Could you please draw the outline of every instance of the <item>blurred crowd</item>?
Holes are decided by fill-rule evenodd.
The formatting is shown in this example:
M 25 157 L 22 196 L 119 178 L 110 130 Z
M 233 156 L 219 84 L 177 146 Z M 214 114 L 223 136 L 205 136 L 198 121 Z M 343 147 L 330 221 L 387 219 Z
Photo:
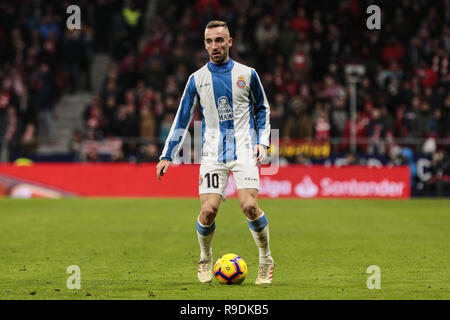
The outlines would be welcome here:
M 72 93 L 82 90 L 91 90 L 91 68 L 94 52 L 114 53 L 115 58 L 121 60 L 123 56 L 122 51 L 137 50 L 137 39 L 140 35 L 141 25 L 136 23 L 139 19 L 146 1 L 97 0 L 93 1 L 85 0 L 70 1 L 48 0 L 17 0 L 15 1 L 0 1 L 0 154 L 7 147 L 10 154 L 25 155 L 33 154 L 41 143 L 54 143 L 58 138 L 55 126 L 54 109 L 56 103 L 63 93 Z M 75 4 L 81 8 L 81 29 L 68 30 L 66 22 L 73 12 L 66 12 L 67 8 Z
M 436 152 L 440 147 L 439 142 L 448 141 L 450 134 L 450 71 L 449 63 L 450 41 L 450 0 L 432 2 L 423 0 L 377 1 L 382 10 L 381 30 L 369 30 L 366 26 L 367 15 L 364 10 L 374 2 L 353 0 L 335 1 L 312 1 L 188 0 L 183 2 L 159 1 L 154 19 L 138 50 L 133 46 L 120 46 L 120 50 L 113 50 L 114 62 L 109 69 L 101 92 L 95 94 L 84 115 L 87 138 L 100 139 L 110 136 L 139 137 L 154 144 L 157 151 L 167 136 L 188 76 L 207 62 L 208 57 L 203 44 L 204 25 L 211 19 L 227 20 L 234 41 L 230 54 L 232 59 L 254 67 L 260 75 L 270 103 L 272 128 L 279 129 L 281 138 L 326 141 L 341 138 L 333 146 L 335 152 L 347 152 L 350 135 L 350 99 L 345 70 L 347 64 L 363 64 L 366 72 L 360 77 L 357 92 L 356 134 L 359 140 L 358 151 L 373 154 L 388 154 L 395 145 L 394 138 L 436 139 L 436 148 L 426 152 Z M 127 158 L 128 151 L 134 159 L 138 147 L 135 143 L 125 144 L 122 157 Z M 422 152 L 423 145 L 412 144 L 415 151 Z M 198 111 L 193 120 L 201 119 Z
M 109 54 L 112 60 L 100 91 L 94 93 L 82 116 L 84 128 L 74 133 L 70 146 L 72 152 L 79 152 L 84 140 L 99 141 L 107 137 L 122 137 L 123 145 L 111 158 L 117 161 L 156 161 L 174 118 L 188 76 L 209 61 L 203 42 L 204 27 L 209 20 L 218 19 L 227 20 L 234 41 L 230 52 L 231 58 L 255 68 L 260 76 L 271 106 L 271 123 L 285 141 L 305 140 L 332 142 L 332 153 L 349 153 L 350 125 L 350 95 L 345 69 L 348 64 L 363 65 L 366 70 L 357 83 L 356 132 L 359 141 L 357 152 L 376 155 L 387 155 L 396 160 L 402 147 L 409 147 L 416 153 L 426 153 L 447 165 L 450 134 L 450 76 L 449 63 L 450 41 L 450 0 L 434 1 L 421 0 L 377 1 L 353 0 L 334 1 L 218 0 L 157 1 L 151 20 L 145 20 L 150 1 L 140 0 L 115 0 L 75 1 L 82 9 L 82 30 L 67 30 L 66 25 L 68 1 L 19 0 L 0 4 L 0 143 L 19 153 L 32 152 L 42 142 L 51 142 L 58 138 L 54 127 L 53 110 L 55 103 L 63 93 L 91 89 L 90 76 L 93 54 L 97 52 Z M 376 3 L 381 9 L 381 30 L 368 30 L 366 7 Z M 92 151 L 86 160 L 99 161 L 99 155 Z M 198 109 L 193 120 L 200 120 Z
M 11 153 L 26 155 L 36 151 L 40 142 L 54 143 L 57 138 L 53 116 L 54 104 L 65 90 L 76 91 L 81 85 L 85 89 L 90 89 L 89 77 L 88 77 L 92 53 L 92 29 L 84 25 L 81 30 L 69 31 L 66 27 L 66 8 L 71 4 L 67 1 L 40 1 L 23 0 L 19 1 L 0 1 L 0 147 L 8 148 Z

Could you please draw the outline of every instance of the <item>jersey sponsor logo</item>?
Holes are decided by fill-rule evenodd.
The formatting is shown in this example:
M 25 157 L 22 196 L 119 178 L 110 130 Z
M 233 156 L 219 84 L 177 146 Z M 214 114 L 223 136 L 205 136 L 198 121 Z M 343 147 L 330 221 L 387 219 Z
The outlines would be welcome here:
M 223 96 L 219 97 L 217 102 L 218 106 L 218 111 L 219 121 L 221 122 L 231 120 L 233 120 L 233 111 L 230 106 L 229 103 L 228 99 L 226 96 Z
M 237 82 L 237 86 L 240 88 L 244 88 L 246 85 L 246 83 L 243 76 L 239 76 Z

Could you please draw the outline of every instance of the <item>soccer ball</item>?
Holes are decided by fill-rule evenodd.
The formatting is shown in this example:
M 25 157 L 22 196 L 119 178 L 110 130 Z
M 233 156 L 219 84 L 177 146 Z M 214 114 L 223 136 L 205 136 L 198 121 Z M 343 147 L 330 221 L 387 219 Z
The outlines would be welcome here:
M 245 279 L 247 275 L 247 265 L 245 261 L 239 256 L 233 253 L 229 253 L 222 256 L 218 259 L 214 266 L 214 274 L 218 282 L 222 284 L 241 284 Z

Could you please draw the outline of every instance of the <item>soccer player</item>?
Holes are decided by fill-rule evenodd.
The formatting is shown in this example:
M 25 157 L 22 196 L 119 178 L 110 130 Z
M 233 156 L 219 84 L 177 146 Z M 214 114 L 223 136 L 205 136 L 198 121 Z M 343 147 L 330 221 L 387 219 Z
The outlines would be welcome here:
M 258 167 L 266 158 L 270 131 L 269 115 L 270 111 L 268 102 L 259 77 L 254 69 L 232 60 L 229 56 L 229 51 L 233 41 L 225 21 L 210 21 L 206 26 L 204 36 L 204 44 L 210 58 L 209 62 L 189 77 L 177 112 L 157 167 L 158 180 L 166 173 L 173 159 L 181 146 L 193 114 L 194 106 L 198 104 L 202 115 L 202 146 L 199 185 L 201 210 L 196 222 L 198 239 L 200 247 L 200 259 L 197 278 L 202 282 L 211 282 L 213 277 L 212 267 L 213 263 L 211 243 L 215 229 L 215 219 L 228 182 L 230 171 L 233 172 L 241 208 L 248 220 L 250 231 L 259 250 L 259 266 L 256 284 L 271 284 L 274 264 L 269 245 L 269 229 L 267 217 L 258 205 L 259 176 Z

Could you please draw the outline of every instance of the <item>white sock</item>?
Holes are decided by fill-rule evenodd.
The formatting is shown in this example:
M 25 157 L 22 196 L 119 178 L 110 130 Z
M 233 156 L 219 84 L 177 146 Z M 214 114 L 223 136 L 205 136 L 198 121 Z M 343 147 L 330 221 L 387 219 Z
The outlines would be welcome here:
M 249 219 L 249 225 L 251 233 L 257 246 L 259 250 L 259 261 L 263 263 L 268 261 L 267 260 L 271 258 L 271 253 L 269 243 L 269 227 L 267 219 L 264 213 L 259 217 L 251 222 Z
M 200 260 L 207 258 L 208 258 L 212 255 L 212 251 L 211 244 L 214 233 L 215 227 L 215 221 L 210 225 L 206 226 L 200 223 L 197 217 L 197 234 L 200 247 Z

